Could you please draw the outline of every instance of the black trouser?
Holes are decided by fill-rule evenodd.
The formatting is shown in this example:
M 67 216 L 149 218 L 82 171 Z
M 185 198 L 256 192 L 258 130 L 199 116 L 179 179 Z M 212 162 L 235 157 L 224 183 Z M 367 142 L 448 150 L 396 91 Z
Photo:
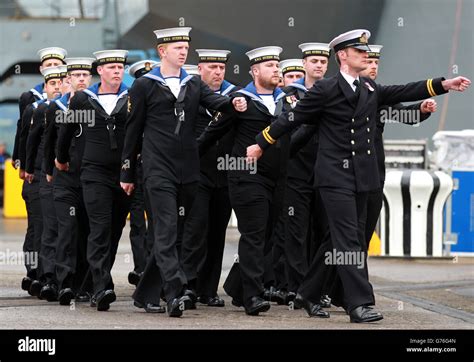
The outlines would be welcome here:
M 33 279 L 37 279 L 39 276 L 38 266 L 39 262 L 39 256 L 41 245 L 41 240 L 43 225 L 40 196 L 40 181 L 35 177 L 34 181 L 30 184 L 26 181 L 24 181 L 22 189 L 22 196 L 26 204 L 27 218 L 27 229 L 24 241 L 23 248 L 24 253 L 28 253 L 25 257 L 25 265 L 27 272 L 27 276 Z
M 78 187 L 58 185 L 53 186 L 54 203 L 58 224 L 58 242 L 56 256 L 56 276 L 58 283 L 59 289 L 72 288 L 75 292 L 79 292 L 88 270 L 87 255 L 87 240 L 89 232 L 89 225 L 84 203 L 82 189 Z
M 256 182 L 251 182 L 229 178 L 229 191 L 231 204 L 236 214 L 238 221 L 238 228 L 241 235 L 238 248 L 240 273 L 243 289 L 243 299 L 244 303 L 248 302 L 253 296 L 258 296 L 262 294 L 264 289 L 264 281 L 265 267 L 264 263 L 265 249 L 265 245 L 270 233 L 268 229 L 272 211 L 272 202 L 274 194 L 274 188 L 268 185 Z
M 367 278 L 367 270 L 365 242 L 365 233 L 367 202 L 367 193 L 359 193 L 349 190 L 323 187 L 319 190 L 327 215 L 331 238 L 326 238 L 318 250 L 312 263 L 299 290 L 301 296 L 317 304 L 322 294 L 327 273 L 326 269 L 320 267 L 321 263 L 328 263 L 328 257 L 333 256 L 332 262 L 336 261 L 337 273 L 341 279 L 344 295 L 343 305 L 350 310 L 358 306 L 374 304 L 373 289 Z M 342 252 L 344 256 L 357 255 L 358 259 L 362 256 L 364 261 L 361 265 L 345 260 L 338 262 L 333 252 Z
M 149 200 L 153 222 L 154 236 L 154 245 L 152 255 L 149 259 L 143 276 L 134 295 L 134 299 L 144 302 L 149 302 L 161 292 L 157 290 L 162 285 L 165 297 L 168 301 L 179 296 L 182 292 L 187 282 L 185 274 L 182 269 L 178 251 L 181 247 L 182 232 L 185 220 L 192 207 L 198 186 L 198 182 L 183 184 L 177 184 L 161 177 L 151 176 L 144 181 Z M 154 291 L 147 292 L 145 288 L 154 288 Z
M 310 221 L 312 202 L 314 190 L 311 184 L 300 179 L 288 178 L 285 200 L 284 215 L 287 221 L 285 243 L 286 265 L 288 285 L 288 290 L 296 292 L 303 280 L 308 268 L 307 246 L 308 240 L 312 236 L 310 232 Z
M 87 181 L 83 181 L 83 196 L 89 221 L 90 231 L 88 238 L 87 249 L 87 258 L 92 276 L 94 293 L 96 294 L 105 289 L 113 289 L 114 286 L 110 272 L 114 263 L 119 241 L 124 227 L 126 223 L 126 218 L 129 212 L 130 203 L 130 199 L 123 191 L 118 184 L 114 185 L 97 182 Z
M 145 218 L 145 201 L 143 184 L 140 182 L 136 182 L 136 187 L 132 195 L 130 211 L 130 239 L 134 264 L 134 272 L 140 273 L 144 271 L 149 253 L 148 243 L 147 226 Z
M 371 191 L 368 193 L 367 210 L 367 219 L 365 232 L 366 236 L 366 247 L 368 251 L 370 245 L 370 241 L 375 230 L 376 225 L 379 218 L 382 206 L 383 200 L 383 189 L 381 188 L 376 190 Z
M 182 266 L 190 287 L 195 288 L 198 295 L 213 297 L 217 295 L 217 291 L 221 273 L 226 231 L 231 213 L 231 208 L 228 189 L 227 187 L 213 187 L 200 183 L 194 203 L 184 225 L 184 230 L 182 248 Z
M 58 224 L 54 205 L 53 186 L 52 182 L 47 182 L 45 174 L 41 174 L 40 187 L 41 209 L 43 216 L 43 229 L 41 241 L 40 260 L 41 269 L 40 280 L 45 283 L 57 283 L 55 276 L 56 254 L 58 235 Z

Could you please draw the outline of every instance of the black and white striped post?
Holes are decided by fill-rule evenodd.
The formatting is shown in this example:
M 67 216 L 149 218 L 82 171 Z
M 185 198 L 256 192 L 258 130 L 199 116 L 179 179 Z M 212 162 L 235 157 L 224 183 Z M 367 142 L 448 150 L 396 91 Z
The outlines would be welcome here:
M 387 173 L 384 190 L 384 201 L 380 218 L 381 224 L 381 256 L 410 257 L 443 257 L 443 208 L 446 201 L 453 188 L 453 180 L 449 175 L 441 171 L 409 170 L 391 171 Z

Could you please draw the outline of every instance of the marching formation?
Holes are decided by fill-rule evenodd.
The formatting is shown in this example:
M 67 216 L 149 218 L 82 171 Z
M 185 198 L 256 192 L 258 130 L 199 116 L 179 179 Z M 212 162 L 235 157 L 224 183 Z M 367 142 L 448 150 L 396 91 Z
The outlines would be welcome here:
M 96 51 L 93 57 L 67 57 L 66 50 L 54 46 L 38 51 L 44 82 L 21 95 L 19 103 L 20 110 L 12 162 L 24 181 L 22 194 L 29 217 L 23 252 L 39 254 L 39 265 L 26 265 L 27 273 L 20 284 L 23 290 L 46 301 L 70 306 L 71 301 L 86 302 L 99 311 L 107 311 L 116 299 L 111 271 L 128 214 L 134 266 L 127 279 L 135 286 L 134 305 L 150 313 L 166 313 L 173 318 L 200 304 L 222 308 L 226 303 L 218 295 L 227 225 L 234 209 L 240 234 L 238 256 L 223 286 L 235 307 L 242 307 L 250 317 L 269 310 L 272 302 L 305 310 L 310 317 L 328 318 L 330 305 L 344 308 L 352 323 L 373 322 L 384 318 L 375 308 L 375 299 L 367 268 L 367 252 L 381 209 L 385 173 L 383 141 L 383 109 L 411 111 L 421 123 L 437 110 L 433 98 L 451 90 L 464 91 L 471 83 L 465 77 L 429 79 L 398 86 L 383 86 L 376 83 L 382 45 L 369 45 L 370 31 L 361 28 L 337 36 L 329 43 L 300 43 L 301 59 L 280 60 L 281 47 L 267 46 L 247 51 L 252 81 L 242 88 L 225 80 L 229 50 L 197 49 L 199 64 L 193 67 L 185 64 L 189 52 L 191 27 L 155 30 L 160 61 L 144 60 L 127 67 L 127 50 Z M 334 77 L 324 78 L 332 53 L 340 69 Z M 130 89 L 122 82 L 125 70 L 135 79 Z M 90 84 L 95 66 L 101 81 Z M 404 107 L 403 101 L 421 101 Z

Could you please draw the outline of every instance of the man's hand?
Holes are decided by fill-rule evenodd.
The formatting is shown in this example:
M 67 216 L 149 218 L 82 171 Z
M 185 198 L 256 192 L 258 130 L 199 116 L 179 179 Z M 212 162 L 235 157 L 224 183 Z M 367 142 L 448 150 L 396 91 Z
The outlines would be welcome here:
M 69 169 L 69 165 L 68 161 L 67 163 L 59 163 L 57 159 L 55 159 L 55 165 L 58 170 L 63 171 L 68 171 Z
M 25 171 L 22 169 L 20 169 L 19 172 L 19 177 L 21 180 L 25 180 Z
M 437 104 L 435 100 L 433 99 L 425 99 L 420 106 L 420 109 L 421 113 L 432 113 L 436 112 L 437 108 Z
M 248 146 L 247 149 L 247 155 L 246 162 L 248 163 L 252 163 L 259 159 L 262 156 L 263 152 L 263 151 L 258 144 L 253 144 L 255 145 Z
M 30 184 L 32 183 L 34 178 L 34 174 L 31 174 L 27 172 L 25 172 L 25 174 L 24 179 Z
M 237 97 L 232 100 L 232 103 L 236 111 L 241 112 L 245 112 L 247 109 L 247 103 L 245 97 Z
M 121 187 L 128 196 L 130 196 L 132 193 L 134 189 L 134 184 L 132 183 L 119 182 Z
M 468 78 L 460 76 L 455 78 L 449 79 L 442 81 L 442 85 L 443 87 L 446 91 L 453 90 L 457 91 L 462 92 L 468 88 L 470 86 L 471 82 Z
M 53 176 L 52 175 L 48 175 L 47 173 L 46 178 L 47 182 L 50 183 L 53 181 Z

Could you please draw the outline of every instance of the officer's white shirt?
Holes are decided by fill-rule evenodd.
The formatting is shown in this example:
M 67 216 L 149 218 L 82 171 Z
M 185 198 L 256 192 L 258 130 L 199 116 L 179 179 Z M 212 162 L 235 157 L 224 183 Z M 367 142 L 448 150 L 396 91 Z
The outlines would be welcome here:
M 164 79 L 167 85 L 177 99 L 180 92 L 180 78 L 178 77 L 168 77 Z
M 98 96 L 100 103 L 108 115 L 110 115 L 114 109 L 116 105 L 118 98 L 118 94 L 99 94 Z
M 273 96 L 273 94 L 259 94 L 260 98 L 264 101 L 263 102 L 271 114 L 274 115 L 275 110 L 276 106 Z
M 356 91 L 356 88 L 354 84 L 353 83 L 356 79 L 360 81 L 359 77 L 355 78 L 348 74 L 342 71 L 340 71 L 340 72 L 344 78 L 348 83 L 350 85 L 354 92 Z

